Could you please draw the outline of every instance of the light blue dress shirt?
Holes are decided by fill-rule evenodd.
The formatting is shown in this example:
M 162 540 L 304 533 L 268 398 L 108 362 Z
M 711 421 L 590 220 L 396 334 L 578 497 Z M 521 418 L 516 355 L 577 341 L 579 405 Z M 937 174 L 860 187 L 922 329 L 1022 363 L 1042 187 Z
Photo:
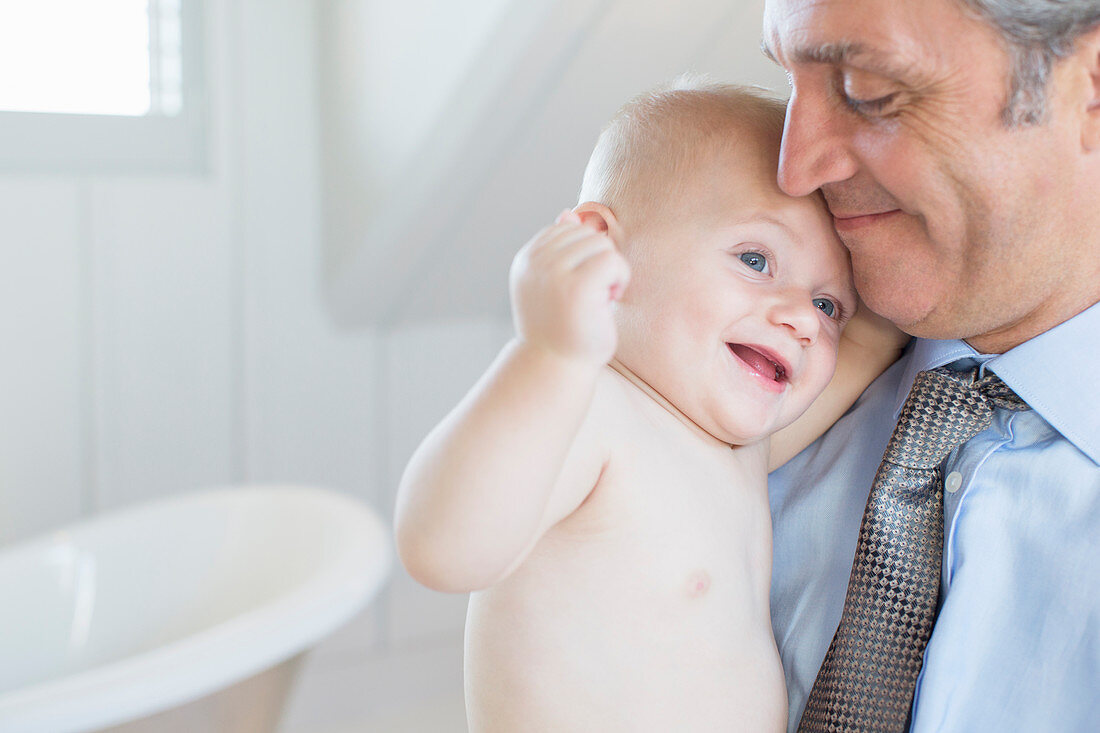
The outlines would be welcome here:
M 940 609 L 917 684 L 911 730 L 919 733 L 995 731 L 1100 732 L 1100 307 L 1099 303 L 1061 325 L 999 356 L 980 355 L 963 342 L 915 340 L 901 360 L 884 373 L 830 431 L 769 478 L 774 530 L 774 561 L 771 599 L 773 627 L 788 682 L 791 732 L 796 729 L 810 690 L 840 619 L 862 515 L 872 480 L 907 393 L 917 372 L 965 360 L 995 373 L 1033 408 L 1027 412 L 996 411 L 992 426 L 949 455 L 945 463 L 945 524 Z

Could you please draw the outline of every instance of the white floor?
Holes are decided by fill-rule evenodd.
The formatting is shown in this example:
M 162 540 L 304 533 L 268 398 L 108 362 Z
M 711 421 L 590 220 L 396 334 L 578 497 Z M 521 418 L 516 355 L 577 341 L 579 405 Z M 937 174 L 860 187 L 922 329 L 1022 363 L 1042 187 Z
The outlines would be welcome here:
M 316 733 L 466 733 L 465 711 L 462 696 L 450 696 L 423 701 L 414 709 L 395 711 L 376 717 L 371 717 L 356 723 L 346 724 Z
M 360 656 L 307 658 L 291 692 L 283 717 L 279 733 L 467 733 L 462 687 L 462 652 L 460 639 L 442 641 L 438 644 L 381 651 L 365 658 Z

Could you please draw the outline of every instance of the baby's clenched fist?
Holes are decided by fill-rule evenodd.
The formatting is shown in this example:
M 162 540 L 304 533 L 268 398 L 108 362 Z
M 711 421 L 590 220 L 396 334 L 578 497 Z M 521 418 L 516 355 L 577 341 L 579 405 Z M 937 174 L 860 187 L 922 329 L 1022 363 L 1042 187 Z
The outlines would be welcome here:
M 510 278 L 510 289 L 516 331 L 521 340 L 566 358 L 606 364 L 615 353 L 618 338 L 613 317 L 613 302 L 620 298 L 628 283 L 630 274 L 628 265 L 607 234 L 584 225 L 574 212 L 563 212 L 555 224 L 539 232 L 519 252 L 513 260 Z

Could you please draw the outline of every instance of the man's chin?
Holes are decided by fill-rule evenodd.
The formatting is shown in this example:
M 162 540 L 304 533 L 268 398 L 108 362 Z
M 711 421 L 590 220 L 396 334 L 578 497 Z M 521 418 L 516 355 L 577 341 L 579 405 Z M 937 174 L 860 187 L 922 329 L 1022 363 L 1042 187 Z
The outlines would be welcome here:
M 965 340 L 973 336 L 973 323 L 939 308 L 931 308 L 925 311 L 915 311 L 911 309 L 901 308 L 891 311 L 888 304 L 883 306 L 885 311 L 876 309 L 869 301 L 865 301 L 870 308 L 894 323 L 902 331 L 914 337 L 932 340 Z
M 911 299 L 904 300 L 897 296 L 905 291 L 900 288 L 881 292 L 869 292 L 859 291 L 864 305 L 877 314 L 890 321 L 901 330 L 910 335 L 925 338 L 946 338 L 935 334 L 947 324 L 937 323 L 937 309 L 932 305 L 922 306 Z
M 853 279 L 855 288 L 863 304 L 878 315 L 889 320 L 902 330 L 913 335 L 917 335 L 911 329 L 923 329 L 922 324 L 938 320 L 944 303 L 939 296 L 941 290 L 936 282 L 922 278 L 914 271 L 917 265 L 879 258 L 871 258 L 853 255 Z

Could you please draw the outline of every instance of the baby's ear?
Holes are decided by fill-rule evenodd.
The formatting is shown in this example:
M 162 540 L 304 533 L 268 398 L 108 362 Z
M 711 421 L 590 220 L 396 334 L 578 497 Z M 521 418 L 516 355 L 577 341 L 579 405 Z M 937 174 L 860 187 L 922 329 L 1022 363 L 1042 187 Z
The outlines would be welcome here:
M 583 202 L 573 209 L 583 224 L 598 231 L 606 233 L 617 243 L 621 241 L 621 230 L 614 214 L 606 205 L 595 202 Z

